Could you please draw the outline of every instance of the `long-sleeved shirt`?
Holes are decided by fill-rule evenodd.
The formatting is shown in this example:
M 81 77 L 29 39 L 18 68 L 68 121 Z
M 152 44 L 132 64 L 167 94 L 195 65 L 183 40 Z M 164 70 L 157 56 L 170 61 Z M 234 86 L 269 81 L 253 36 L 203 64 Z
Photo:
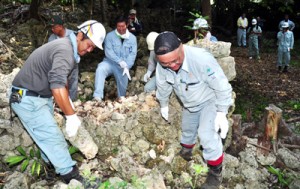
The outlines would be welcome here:
M 262 32 L 262 30 L 260 26 L 256 25 L 248 28 L 247 33 L 251 34 L 248 36 L 251 38 L 258 38 L 258 34 L 259 36 Z
M 164 68 L 159 64 L 157 64 L 156 73 L 156 79 L 157 89 L 156 96 L 160 103 L 161 107 L 167 107 L 169 102 L 169 97 L 173 89 L 185 108 L 192 112 L 198 111 L 205 106 L 208 101 L 214 100 L 218 111 L 227 113 L 228 109 L 232 102 L 231 95 L 232 97 L 232 88 L 227 79 L 223 71 L 213 56 L 207 51 L 201 48 L 194 47 L 183 45 L 185 58 L 181 67 L 177 73 L 168 68 Z
M 278 45 L 278 50 L 283 51 L 288 51 L 288 49 L 293 49 L 294 43 L 294 37 L 293 32 L 292 32 L 288 30 L 287 32 L 280 31 L 277 33 Z
M 105 44 L 104 49 L 105 47 L 105 56 L 104 60 L 107 61 L 118 64 L 122 61 L 125 61 L 127 64 L 129 69 L 133 66 L 137 53 L 137 44 L 136 37 L 132 34 L 130 33 L 128 38 L 124 39 L 122 39 L 116 34 L 115 29 L 107 34 L 104 44 Z
M 150 53 L 148 60 L 148 66 L 147 71 L 151 72 L 151 73 L 155 71 L 157 63 L 157 62 L 154 50 L 151 50 Z

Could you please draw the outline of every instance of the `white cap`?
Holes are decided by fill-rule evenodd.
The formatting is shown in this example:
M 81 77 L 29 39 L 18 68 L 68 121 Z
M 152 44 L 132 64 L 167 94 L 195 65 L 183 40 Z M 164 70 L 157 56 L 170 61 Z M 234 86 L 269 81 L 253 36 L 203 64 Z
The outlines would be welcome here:
M 257 24 L 257 20 L 256 19 L 252 19 L 252 25 L 256 25 Z
M 135 9 L 131 9 L 129 12 L 129 14 L 136 14 L 136 10 Z
M 191 29 L 196 30 L 200 28 L 208 28 L 209 27 L 207 21 L 205 19 L 201 18 L 197 18 L 195 21 L 194 19 L 193 28 Z
M 104 40 L 106 33 L 106 31 L 103 25 L 99 22 L 95 20 L 88 20 L 77 27 L 79 30 L 80 31 L 87 35 L 88 38 L 99 48 L 103 50 L 102 44 Z
M 147 35 L 146 40 L 148 46 L 148 50 L 154 50 L 154 44 L 155 40 L 159 34 L 156 32 L 151 32 Z
M 289 28 L 289 23 L 288 22 L 284 22 L 281 27 L 284 28 Z

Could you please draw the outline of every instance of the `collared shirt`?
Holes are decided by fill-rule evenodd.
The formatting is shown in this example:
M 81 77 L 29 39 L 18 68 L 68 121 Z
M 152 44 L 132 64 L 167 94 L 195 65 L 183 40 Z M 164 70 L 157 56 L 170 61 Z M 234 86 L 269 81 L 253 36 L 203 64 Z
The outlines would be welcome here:
M 294 37 L 293 32 L 292 32 L 288 30 L 289 31 L 282 33 L 284 32 L 280 31 L 277 33 L 278 45 L 278 49 L 281 50 L 286 51 L 289 49 L 287 48 L 293 49 L 294 41 Z
M 212 54 L 204 49 L 200 48 L 183 45 L 185 57 L 181 68 L 176 72 L 175 72 L 168 68 L 163 68 L 158 62 L 156 70 L 156 79 L 157 89 L 156 96 L 160 103 L 161 107 L 168 107 L 169 97 L 173 89 L 185 108 L 192 112 L 198 111 L 205 106 L 207 102 L 214 100 L 218 111 L 227 113 L 229 107 L 232 103 L 232 88 L 227 79 L 223 71 Z
M 112 31 L 107 34 L 104 44 L 105 44 L 104 50 L 105 52 L 105 56 L 104 60 L 107 61 L 119 64 L 121 61 L 125 61 L 127 64 L 129 69 L 133 66 L 137 53 L 137 43 L 136 38 L 133 34 L 129 33 L 129 37 L 125 39 L 121 39 L 116 33 L 115 31 Z

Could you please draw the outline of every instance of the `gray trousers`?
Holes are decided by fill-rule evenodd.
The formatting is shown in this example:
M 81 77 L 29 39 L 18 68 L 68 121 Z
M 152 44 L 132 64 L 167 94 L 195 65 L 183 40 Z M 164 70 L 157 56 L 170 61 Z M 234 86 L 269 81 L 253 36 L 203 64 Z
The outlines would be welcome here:
M 200 141 L 201 146 L 202 144 L 203 150 L 203 159 L 213 161 L 221 157 L 223 151 L 223 147 L 220 135 L 215 131 L 215 119 L 217 111 L 214 101 L 209 103 L 203 108 L 197 112 L 190 112 L 184 108 L 182 114 L 182 129 L 181 144 L 192 145 L 196 143 L 197 135 L 198 134 Z

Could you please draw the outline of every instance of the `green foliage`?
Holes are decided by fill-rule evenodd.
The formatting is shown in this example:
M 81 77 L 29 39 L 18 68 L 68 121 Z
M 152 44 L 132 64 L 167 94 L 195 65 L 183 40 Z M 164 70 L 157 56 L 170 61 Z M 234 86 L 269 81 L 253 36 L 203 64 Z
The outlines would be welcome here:
M 208 168 L 206 167 L 201 166 L 203 165 L 197 164 L 193 164 L 192 167 L 195 172 L 195 175 L 194 182 L 192 181 L 192 177 L 187 178 L 186 182 L 190 184 L 190 186 L 194 189 L 196 188 L 196 183 L 200 174 L 201 176 L 203 173 L 207 173 L 208 172 Z
M 134 188 L 142 189 L 146 189 L 146 185 L 141 179 L 136 176 L 133 176 L 131 179 L 131 184 L 132 184 Z
M 269 172 L 277 176 L 278 178 L 278 179 L 280 186 L 288 186 L 289 184 L 290 182 L 291 184 L 292 178 L 290 177 L 287 178 L 283 170 L 282 172 L 280 169 L 277 169 L 272 166 L 268 166 L 267 168 Z
M 74 146 L 70 146 L 68 150 L 69 150 L 70 155 L 72 155 L 80 151 L 79 150 L 78 148 Z
M 32 161 L 30 172 L 33 176 L 35 173 L 38 177 L 40 175 L 42 166 L 43 166 L 43 161 L 41 158 L 41 153 L 39 149 L 37 150 L 36 151 L 34 147 L 30 149 L 29 154 L 27 154 L 25 150 L 20 146 L 19 146 L 15 149 L 21 154 L 18 156 L 12 156 L 8 157 L 5 161 L 7 162 L 10 167 L 13 166 L 20 164 L 21 164 L 21 169 L 20 167 L 21 172 L 24 172 L 27 168 L 28 167 L 30 162 Z
M 113 186 L 108 180 L 104 182 L 103 182 L 99 188 L 97 189 L 126 189 L 128 184 L 126 181 L 123 181 L 116 183 L 117 184 Z
M 20 3 L 25 4 L 30 4 L 32 0 L 18 0 Z

